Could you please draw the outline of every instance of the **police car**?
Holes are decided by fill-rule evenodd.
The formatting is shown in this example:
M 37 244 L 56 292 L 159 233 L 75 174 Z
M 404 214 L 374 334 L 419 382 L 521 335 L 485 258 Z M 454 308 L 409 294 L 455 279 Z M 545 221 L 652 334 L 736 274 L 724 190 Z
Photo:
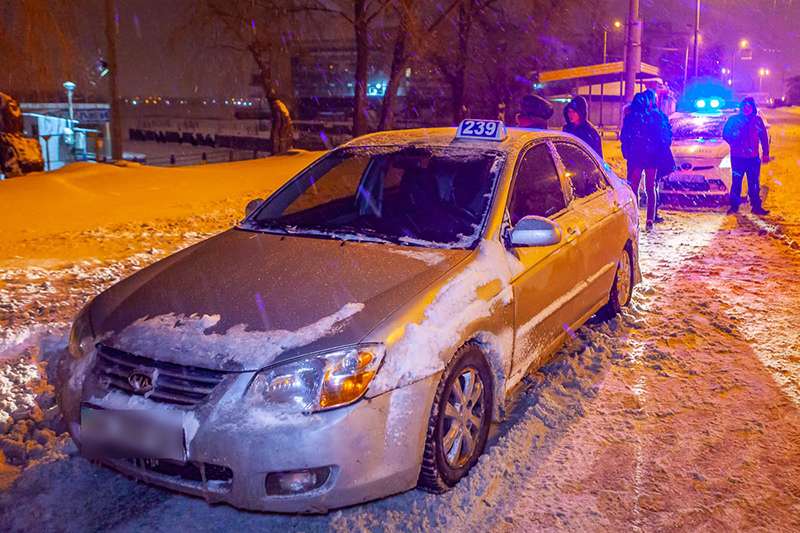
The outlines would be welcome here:
M 697 99 L 694 103 L 694 111 L 675 112 L 669 118 L 673 134 L 672 152 L 677 166 L 675 171 L 661 179 L 659 187 L 661 203 L 687 206 L 716 206 L 728 204 L 732 178 L 730 152 L 729 145 L 723 140 L 723 129 L 729 117 L 738 111 L 722 99 L 713 97 Z M 743 183 L 743 198 L 746 197 L 746 183 Z
M 568 333 L 596 314 L 611 318 L 627 305 L 638 280 L 638 214 L 632 190 L 580 140 L 562 133 L 507 128 L 498 121 L 466 120 L 456 128 L 386 132 L 360 137 L 324 155 L 265 200 L 250 203 L 246 217 L 238 226 L 156 263 L 98 295 L 76 318 L 70 337 L 70 354 L 59 363 L 59 405 L 80 451 L 124 473 L 155 484 L 248 509 L 291 512 L 322 512 L 418 487 L 438 493 L 452 487 L 469 472 L 485 449 L 490 424 L 498 419 L 507 396 L 528 372 L 545 364 L 562 345 Z

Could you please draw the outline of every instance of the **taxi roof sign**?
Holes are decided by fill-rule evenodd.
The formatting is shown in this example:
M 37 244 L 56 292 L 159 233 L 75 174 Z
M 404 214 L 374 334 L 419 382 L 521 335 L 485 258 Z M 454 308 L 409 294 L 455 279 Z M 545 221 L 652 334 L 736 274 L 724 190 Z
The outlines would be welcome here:
M 504 122 L 496 120 L 464 119 L 459 125 L 456 135 L 456 139 L 484 140 L 495 141 L 502 141 L 506 139 L 508 134 Z

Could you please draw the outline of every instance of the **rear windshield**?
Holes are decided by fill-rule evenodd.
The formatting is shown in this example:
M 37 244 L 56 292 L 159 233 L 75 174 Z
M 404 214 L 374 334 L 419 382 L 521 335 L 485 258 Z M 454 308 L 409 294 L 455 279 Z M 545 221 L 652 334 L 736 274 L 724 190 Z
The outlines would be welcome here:
M 722 138 L 724 126 L 728 117 L 724 115 L 715 115 L 711 116 L 699 115 L 693 115 L 691 116 L 677 117 L 670 120 L 673 132 L 673 139 L 715 139 Z
M 302 173 L 268 200 L 247 222 L 250 228 L 265 231 L 347 239 L 385 241 L 403 244 L 436 247 L 469 248 L 475 244 L 486 218 L 503 158 L 502 152 L 488 152 L 451 148 L 441 149 L 410 147 L 355 147 L 336 150 Z

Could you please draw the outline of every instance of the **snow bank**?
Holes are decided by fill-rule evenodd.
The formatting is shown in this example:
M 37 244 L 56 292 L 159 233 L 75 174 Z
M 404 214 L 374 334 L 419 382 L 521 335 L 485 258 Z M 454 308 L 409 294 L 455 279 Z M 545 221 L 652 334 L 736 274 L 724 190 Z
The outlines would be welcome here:
M 244 368 L 262 367 L 269 364 L 280 354 L 288 350 L 304 346 L 339 331 L 346 321 L 365 307 L 363 303 L 348 303 L 336 312 L 294 331 L 282 330 L 259 331 L 249 330 L 243 323 L 233 326 L 223 333 L 204 333 L 218 324 L 221 319 L 220 315 L 186 315 L 170 313 L 153 317 L 140 318 L 116 335 L 112 332 L 104 333 L 100 338 L 114 337 L 113 344 L 124 350 L 163 361 L 207 367 L 211 361 L 224 368 L 232 362 Z

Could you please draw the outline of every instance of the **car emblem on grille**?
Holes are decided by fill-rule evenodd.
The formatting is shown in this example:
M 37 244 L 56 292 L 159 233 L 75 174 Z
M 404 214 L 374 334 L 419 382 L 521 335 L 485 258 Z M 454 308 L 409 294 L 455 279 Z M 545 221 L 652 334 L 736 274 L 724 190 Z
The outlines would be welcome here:
M 140 370 L 135 370 L 128 376 L 127 380 L 131 387 L 134 393 L 141 394 L 145 394 L 151 391 L 154 386 L 155 377 L 153 374 Z

